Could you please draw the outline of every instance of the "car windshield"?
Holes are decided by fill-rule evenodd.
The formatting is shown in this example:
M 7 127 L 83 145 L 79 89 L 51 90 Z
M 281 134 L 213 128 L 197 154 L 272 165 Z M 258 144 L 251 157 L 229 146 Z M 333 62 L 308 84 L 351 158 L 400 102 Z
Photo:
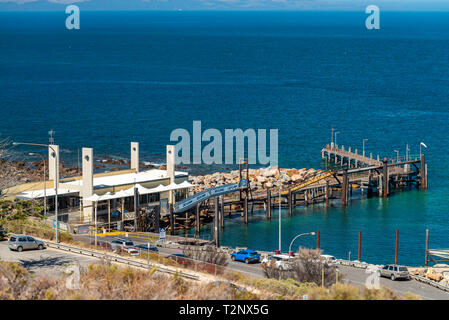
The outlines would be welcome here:
M 125 242 L 125 245 L 128 246 L 132 246 L 135 244 L 132 242 Z
M 401 267 L 400 266 L 399 271 L 407 271 L 409 270 L 405 267 Z

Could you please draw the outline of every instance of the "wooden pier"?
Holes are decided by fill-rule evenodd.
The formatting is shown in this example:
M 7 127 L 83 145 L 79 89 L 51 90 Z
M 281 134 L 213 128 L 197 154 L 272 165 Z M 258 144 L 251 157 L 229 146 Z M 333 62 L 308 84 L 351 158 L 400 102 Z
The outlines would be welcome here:
M 279 189 L 269 188 L 262 191 L 254 192 L 251 188 L 248 171 L 248 165 L 240 167 L 240 179 L 247 179 L 246 186 L 233 193 L 210 198 L 198 204 L 184 213 L 172 213 L 174 208 L 170 207 L 170 215 L 164 218 L 149 220 L 155 221 L 153 230 L 158 233 L 157 227 L 165 227 L 172 235 L 176 231 L 195 228 L 195 233 L 198 237 L 202 224 L 213 222 L 213 233 L 217 246 L 218 242 L 220 229 L 224 229 L 226 217 L 230 218 L 236 214 L 240 214 L 243 223 L 248 224 L 248 216 L 255 210 L 264 210 L 267 221 L 271 219 L 273 206 L 278 207 L 280 202 L 282 208 L 288 209 L 289 217 L 293 215 L 294 208 L 298 206 L 306 206 L 318 203 L 324 203 L 327 208 L 332 200 L 338 200 L 343 207 L 349 204 L 355 190 L 359 193 L 362 198 L 379 197 L 388 197 L 393 191 L 410 189 L 414 187 L 423 190 L 427 189 L 427 167 L 424 154 L 405 158 L 380 159 L 378 155 L 374 158 L 370 155 L 359 154 L 357 150 L 352 151 L 350 147 L 346 150 L 332 145 L 327 145 L 321 151 L 323 160 L 326 164 L 326 170 L 311 179 L 301 183 L 292 185 L 278 193 Z M 155 210 L 153 215 L 159 215 L 159 210 Z

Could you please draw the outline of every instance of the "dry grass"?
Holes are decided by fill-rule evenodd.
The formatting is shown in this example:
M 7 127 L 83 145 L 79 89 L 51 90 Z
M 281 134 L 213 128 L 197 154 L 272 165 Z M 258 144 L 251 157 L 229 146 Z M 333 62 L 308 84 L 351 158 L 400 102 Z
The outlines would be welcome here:
M 44 275 L 33 276 L 24 268 L 18 264 L 0 261 L 0 300 L 93 300 L 146 300 L 150 299 L 163 300 L 213 300 L 220 299 L 225 300 L 288 299 L 302 299 L 302 295 L 307 295 L 309 300 L 391 300 L 420 299 L 410 294 L 399 296 L 384 286 L 380 290 L 361 288 L 346 284 L 335 284 L 326 289 L 313 284 L 301 283 L 290 279 L 286 280 L 264 279 L 250 279 L 238 274 L 229 275 L 245 286 L 236 286 L 224 281 L 218 281 L 210 283 L 202 283 L 184 279 L 176 275 L 168 275 L 157 273 L 155 268 L 149 271 L 120 267 L 106 263 L 94 264 L 81 270 L 79 289 L 67 289 L 66 284 L 67 276 L 54 277 L 50 278 Z M 252 292 L 258 291 L 257 295 Z
M 212 283 L 206 284 L 185 280 L 176 275 L 172 276 L 156 273 L 156 269 L 145 271 L 129 268 L 123 268 L 108 264 L 93 264 L 80 272 L 80 288 L 75 290 L 66 288 L 66 277 L 52 278 L 40 275 L 34 277 L 24 268 L 18 264 L 0 261 L 0 300 L 28 300 L 32 299 L 45 300 L 72 300 L 76 299 L 89 300 L 146 300 L 150 299 L 165 300 L 199 300 L 204 299 L 208 300 L 221 299 L 227 300 L 256 299 L 261 298 L 249 292 L 240 290 L 226 283 Z

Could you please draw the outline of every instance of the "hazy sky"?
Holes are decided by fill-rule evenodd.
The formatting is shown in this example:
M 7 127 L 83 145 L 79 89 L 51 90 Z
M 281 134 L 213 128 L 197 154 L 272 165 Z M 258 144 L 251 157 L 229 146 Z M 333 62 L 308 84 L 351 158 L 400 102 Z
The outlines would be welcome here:
M 449 11 L 449 0 L 0 0 L 0 11 L 27 11 L 60 10 L 73 3 L 78 5 L 83 10 L 358 10 L 363 10 L 368 5 L 374 4 L 378 6 L 383 10 L 412 11 Z

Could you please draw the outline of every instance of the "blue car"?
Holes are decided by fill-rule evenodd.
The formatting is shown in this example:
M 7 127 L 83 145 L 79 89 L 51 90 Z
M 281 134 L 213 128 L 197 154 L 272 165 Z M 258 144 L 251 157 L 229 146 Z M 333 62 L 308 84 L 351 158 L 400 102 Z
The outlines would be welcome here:
M 251 250 L 243 250 L 241 251 L 232 253 L 230 258 L 234 261 L 242 261 L 248 264 L 249 263 L 256 263 L 260 262 L 260 255 L 257 251 Z

